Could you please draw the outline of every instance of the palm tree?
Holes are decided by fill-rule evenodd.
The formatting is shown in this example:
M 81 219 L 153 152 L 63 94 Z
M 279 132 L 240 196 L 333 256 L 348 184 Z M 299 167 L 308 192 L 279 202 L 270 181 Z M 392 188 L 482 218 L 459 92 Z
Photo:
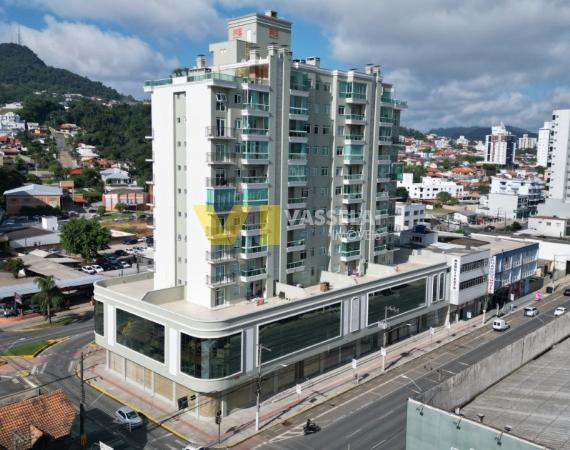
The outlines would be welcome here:
M 53 276 L 49 276 L 42 278 L 36 278 L 35 281 L 40 291 L 32 296 L 32 300 L 38 303 L 42 311 L 47 312 L 48 319 L 50 324 L 52 323 L 51 316 L 51 308 L 57 308 L 61 303 L 63 299 L 60 291 L 56 284 Z

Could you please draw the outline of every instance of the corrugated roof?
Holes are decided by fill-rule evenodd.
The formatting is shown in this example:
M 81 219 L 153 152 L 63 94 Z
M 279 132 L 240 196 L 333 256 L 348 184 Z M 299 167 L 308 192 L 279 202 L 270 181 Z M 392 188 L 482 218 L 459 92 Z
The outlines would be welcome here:
M 28 184 L 20 187 L 5 191 L 4 195 L 36 195 L 61 196 L 63 191 L 58 187 L 34 184 Z
M 32 282 L 23 284 L 16 284 L 5 286 L 0 286 L 0 299 L 13 297 L 16 292 L 21 295 L 30 295 L 39 292 L 36 282 Z M 83 286 L 91 284 L 104 279 L 102 276 L 96 275 L 87 275 L 77 278 L 60 280 L 56 278 L 56 285 L 61 289 Z

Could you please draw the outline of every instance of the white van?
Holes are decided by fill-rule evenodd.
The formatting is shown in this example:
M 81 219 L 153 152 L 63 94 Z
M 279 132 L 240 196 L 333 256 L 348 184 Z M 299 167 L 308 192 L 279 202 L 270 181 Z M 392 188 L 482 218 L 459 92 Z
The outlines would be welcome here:
M 538 309 L 535 307 L 525 307 L 524 310 L 524 316 L 533 317 L 538 315 L 539 313 Z
M 493 330 L 498 331 L 503 331 L 507 330 L 510 326 L 505 320 L 501 319 L 495 319 L 492 324 L 492 326 Z

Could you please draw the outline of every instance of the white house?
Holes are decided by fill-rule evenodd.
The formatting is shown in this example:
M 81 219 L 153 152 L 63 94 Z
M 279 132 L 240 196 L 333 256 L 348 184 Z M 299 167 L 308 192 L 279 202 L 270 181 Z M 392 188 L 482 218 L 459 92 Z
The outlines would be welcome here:
M 421 223 L 424 222 L 426 205 L 419 203 L 396 202 L 394 223 L 396 231 L 408 230 Z
M 437 196 L 441 192 L 446 192 L 455 198 L 462 198 L 464 194 L 464 190 L 463 186 L 451 181 L 443 179 L 430 177 L 422 177 L 422 181 L 418 183 L 413 182 L 413 173 L 404 173 L 401 181 L 398 181 L 398 187 L 405 187 L 409 193 L 409 197 L 413 199 L 428 200 L 435 200 Z

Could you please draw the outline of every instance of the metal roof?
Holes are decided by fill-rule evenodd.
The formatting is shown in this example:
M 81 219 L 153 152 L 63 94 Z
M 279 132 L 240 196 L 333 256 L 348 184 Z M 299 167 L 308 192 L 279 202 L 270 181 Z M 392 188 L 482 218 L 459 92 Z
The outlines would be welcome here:
M 33 282 L 22 284 L 17 284 L 5 286 L 0 286 L 0 299 L 13 297 L 16 292 L 22 296 L 37 293 L 39 290 L 35 282 Z M 101 276 L 97 275 L 88 275 L 77 278 L 59 280 L 61 279 L 56 279 L 56 285 L 61 289 L 76 287 L 92 284 L 96 282 L 105 279 Z
M 62 196 L 62 190 L 58 187 L 42 185 L 34 184 L 30 184 L 28 185 L 20 186 L 20 187 L 5 191 L 3 195 L 16 195 L 14 196 L 23 195 L 35 195 L 58 196 Z

